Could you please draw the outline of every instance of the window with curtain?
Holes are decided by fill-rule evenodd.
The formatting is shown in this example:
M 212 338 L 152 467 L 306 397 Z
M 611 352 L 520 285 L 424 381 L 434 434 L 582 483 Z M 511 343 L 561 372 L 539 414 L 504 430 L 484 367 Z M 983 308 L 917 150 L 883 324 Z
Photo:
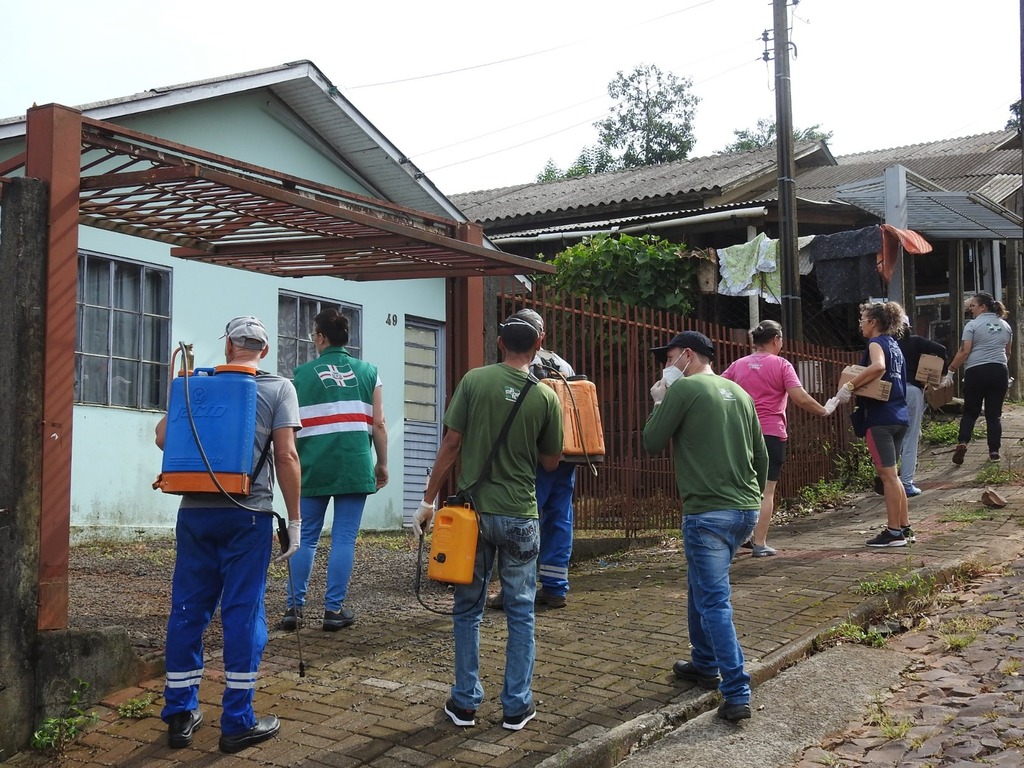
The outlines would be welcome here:
M 170 356 L 169 342 L 171 274 L 170 270 L 86 252 L 80 252 L 77 303 L 75 381 L 75 399 L 77 403 L 149 410 L 166 409 Z
M 362 342 L 361 324 L 362 314 L 361 307 L 332 300 L 281 291 L 279 295 L 278 326 L 278 375 L 293 379 L 294 368 L 317 357 L 317 352 L 309 336 L 313 328 L 313 321 L 317 314 L 326 309 L 337 309 L 348 318 L 350 338 L 346 348 L 353 357 L 361 358 Z

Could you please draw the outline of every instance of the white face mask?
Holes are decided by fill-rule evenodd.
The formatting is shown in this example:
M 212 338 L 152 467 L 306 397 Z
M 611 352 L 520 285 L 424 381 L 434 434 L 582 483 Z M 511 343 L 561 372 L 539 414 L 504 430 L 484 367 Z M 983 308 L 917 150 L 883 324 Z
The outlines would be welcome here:
M 683 356 L 679 356 L 673 364 L 666 366 L 663 372 L 663 379 L 667 387 L 671 386 L 675 382 L 686 376 L 686 370 L 689 365 L 689 359 L 681 370 L 677 366 L 679 359 Z
M 683 371 L 672 365 L 663 369 L 663 374 L 662 378 L 668 388 L 674 383 L 684 376 Z

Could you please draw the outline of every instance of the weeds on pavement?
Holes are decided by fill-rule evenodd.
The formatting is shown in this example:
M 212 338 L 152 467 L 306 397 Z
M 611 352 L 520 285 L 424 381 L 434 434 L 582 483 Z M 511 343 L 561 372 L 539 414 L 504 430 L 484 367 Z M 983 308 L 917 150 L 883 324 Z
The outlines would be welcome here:
M 61 757 L 68 746 L 82 733 L 86 727 L 97 722 L 99 716 L 94 713 L 86 713 L 80 703 L 90 684 L 76 677 L 70 696 L 69 703 L 60 716 L 46 718 L 40 728 L 34 732 L 31 741 L 32 748 L 38 751 Z
M 117 706 L 117 711 L 120 716 L 132 719 L 142 719 L 152 715 L 149 707 L 156 698 L 153 693 L 148 693 L 143 696 L 130 699 Z

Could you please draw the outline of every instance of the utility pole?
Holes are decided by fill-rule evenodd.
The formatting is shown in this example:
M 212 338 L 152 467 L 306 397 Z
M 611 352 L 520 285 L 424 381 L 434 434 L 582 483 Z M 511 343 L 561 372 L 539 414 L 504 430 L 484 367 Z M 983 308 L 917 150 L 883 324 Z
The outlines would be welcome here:
M 781 303 L 784 332 L 788 338 L 803 341 L 802 306 L 800 291 L 799 260 L 797 242 L 797 216 L 795 178 L 795 166 L 793 154 L 793 130 L 790 79 L 789 40 L 787 0 L 773 0 L 773 27 L 776 104 L 776 135 L 779 199 L 779 263 L 782 292 Z M 770 55 L 766 49 L 763 57 L 767 61 Z M 763 37 L 767 44 L 768 34 L 766 30 Z M 790 0 L 795 6 L 800 0 Z

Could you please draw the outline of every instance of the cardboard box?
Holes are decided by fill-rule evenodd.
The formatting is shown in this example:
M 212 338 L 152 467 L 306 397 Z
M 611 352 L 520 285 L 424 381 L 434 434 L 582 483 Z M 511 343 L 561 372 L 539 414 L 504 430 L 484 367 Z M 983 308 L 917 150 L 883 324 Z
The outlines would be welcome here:
M 888 401 L 891 390 L 891 383 L 877 379 L 867 385 L 860 387 L 853 391 L 855 395 L 867 397 L 883 401 Z M 865 370 L 863 366 L 851 365 L 843 369 L 839 382 L 839 387 L 843 386 Z
M 942 370 L 944 363 L 943 359 L 939 356 L 927 354 L 922 354 L 915 375 L 915 379 L 923 385 L 930 384 L 936 386 L 940 383 L 942 376 Z
M 954 384 L 952 383 L 944 387 L 927 386 L 924 390 L 925 399 L 929 407 L 933 409 L 939 409 L 953 401 Z

